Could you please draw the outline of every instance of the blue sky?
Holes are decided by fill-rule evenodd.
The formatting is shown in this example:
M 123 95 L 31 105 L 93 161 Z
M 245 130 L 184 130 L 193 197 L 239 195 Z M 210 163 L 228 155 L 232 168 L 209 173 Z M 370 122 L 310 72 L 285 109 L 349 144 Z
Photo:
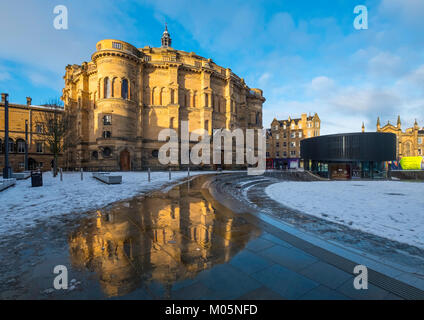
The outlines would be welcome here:
M 424 0 L 282 0 L 278 1 L 238 0 L 215 1 L 171 0 L 124 0 L 82 1 L 78 0 L 32 1 L 16 0 L 0 2 L 0 91 L 9 93 L 11 102 L 25 103 L 25 96 L 32 96 L 34 104 L 40 104 L 61 95 L 65 65 L 89 61 L 97 41 L 107 38 L 114 38 L 126 41 L 138 47 L 160 46 L 160 38 L 166 21 L 176 49 L 195 52 L 233 70 L 238 75 L 244 78 L 249 86 L 262 88 L 267 101 L 264 105 L 264 126 L 268 127 L 274 117 L 279 119 L 300 116 L 301 112 L 312 113 L 317 112 L 321 116 L 323 134 L 360 130 L 363 120 L 368 131 L 375 131 L 376 118 L 380 115 L 382 122 L 395 121 L 399 113 L 405 126 L 411 126 L 415 118 L 424 127 Z M 64 4 L 68 8 L 69 30 L 56 30 L 53 26 L 53 7 Z M 356 30 L 353 26 L 355 15 L 352 11 L 356 5 L 366 5 L 369 12 L 369 30 Z

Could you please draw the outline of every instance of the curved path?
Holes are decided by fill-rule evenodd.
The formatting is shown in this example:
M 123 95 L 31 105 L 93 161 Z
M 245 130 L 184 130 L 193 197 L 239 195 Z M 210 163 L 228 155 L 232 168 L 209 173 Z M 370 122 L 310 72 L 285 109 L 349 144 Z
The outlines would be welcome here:
M 295 262 L 289 257 L 285 256 L 279 257 L 277 251 L 273 252 L 283 265 L 289 266 L 292 270 L 301 273 L 316 273 L 317 279 L 331 277 L 340 270 L 352 274 L 355 266 L 360 264 L 368 267 L 370 287 L 367 292 L 354 290 L 352 284 L 338 287 L 335 290 L 352 298 L 365 299 L 371 298 L 384 299 L 396 298 L 413 299 L 424 299 L 424 255 L 423 250 L 359 231 L 300 212 L 284 206 L 268 197 L 265 192 L 265 188 L 274 183 L 281 182 L 281 176 L 277 173 L 257 177 L 241 174 L 225 174 L 214 177 L 209 187 L 212 195 L 223 204 L 235 212 L 244 213 L 250 213 L 253 220 L 263 229 L 294 247 L 297 253 L 311 255 L 319 261 L 314 270 L 305 267 L 301 260 Z M 269 252 L 271 259 L 273 253 Z M 381 292 L 387 292 L 386 296 Z

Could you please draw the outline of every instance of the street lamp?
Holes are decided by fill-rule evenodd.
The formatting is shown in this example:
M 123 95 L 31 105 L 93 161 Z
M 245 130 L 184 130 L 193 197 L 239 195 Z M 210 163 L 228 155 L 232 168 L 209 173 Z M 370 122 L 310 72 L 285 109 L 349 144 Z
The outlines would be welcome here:
M 25 120 L 25 160 L 24 158 L 25 166 L 25 171 L 28 171 L 28 120 Z
M 5 123 L 4 128 L 5 126 L 5 145 L 6 143 L 5 152 L 5 166 L 3 169 L 3 178 L 6 179 L 12 178 L 12 169 L 9 165 L 9 125 L 8 94 L 7 93 L 3 94 L 2 94 L 4 98 L 5 108 Z

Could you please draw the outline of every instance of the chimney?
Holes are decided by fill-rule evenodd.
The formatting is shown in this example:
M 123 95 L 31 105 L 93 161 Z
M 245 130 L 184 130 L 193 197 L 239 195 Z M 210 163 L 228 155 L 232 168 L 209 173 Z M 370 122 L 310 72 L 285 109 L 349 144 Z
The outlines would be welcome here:
M 1 93 L 1 102 L 4 103 L 6 99 L 6 95 L 8 94 L 5 93 Z
M 32 102 L 32 98 L 30 97 L 26 97 L 27 105 L 28 106 L 30 106 Z

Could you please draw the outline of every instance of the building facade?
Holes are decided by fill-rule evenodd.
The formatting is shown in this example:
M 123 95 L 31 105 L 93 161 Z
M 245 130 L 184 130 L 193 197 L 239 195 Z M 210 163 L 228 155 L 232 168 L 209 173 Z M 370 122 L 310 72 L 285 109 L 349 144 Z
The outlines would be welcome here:
M 354 133 L 329 135 L 306 139 L 301 142 L 301 156 L 304 161 L 304 168 L 323 177 L 338 180 L 345 180 L 354 178 L 379 179 L 387 178 L 387 171 L 386 162 L 395 160 L 396 156 L 396 135 L 392 133 L 382 133 L 370 132 L 368 133 Z
M 300 163 L 300 143 L 303 139 L 320 136 L 321 120 L 316 112 L 313 117 L 303 113 L 300 118 L 293 119 L 290 117 L 285 120 L 280 120 L 274 119 L 271 124 L 271 128 L 267 132 L 267 164 L 269 168 L 272 165 L 273 168 L 290 168 L 299 167 Z
M 9 144 L 5 140 L 5 94 L 2 94 L 0 105 L 0 168 L 5 166 L 4 152 L 6 147 L 9 147 L 9 164 L 14 172 L 24 171 L 25 167 L 25 123 L 28 122 L 28 165 L 30 170 L 40 168 L 43 170 L 50 170 L 52 161 L 54 157 L 46 140 L 43 129 L 45 118 L 43 114 L 47 112 L 53 112 L 50 107 L 32 105 L 32 99 L 27 97 L 27 105 L 9 103 Z
M 205 129 L 211 136 L 214 129 L 262 128 L 262 105 L 265 100 L 261 89 L 250 89 L 245 82 L 229 69 L 217 65 L 212 60 L 201 57 L 192 52 L 176 50 L 171 47 L 171 37 L 166 29 L 162 37 L 162 46 L 158 48 L 146 47 L 138 49 L 130 44 L 119 40 L 103 40 L 98 42 L 90 62 L 85 62 L 80 65 L 68 65 L 64 76 L 65 84 L 62 97 L 66 111 L 76 115 L 76 145 L 65 153 L 65 160 L 73 166 L 97 170 L 136 170 L 159 167 L 158 151 L 165 142 L 158 141 L 159 132 L 166 128 L 175 129 L 179 134 L 181 121 L 188 121 L 190 133 L 197 129 Z
M 397 140 L 397 152 L 396 150 L 397 160 L 404 157 L 424 156 L 424 128 L 420 128 L 416 120 L 412 128 L 408 128 L 404 131 L 402 131 L 401 119 L 399 115 L 396 126 L 392 125 L 389 120 L 386 125 L 382 126 L 381 127 L 380 118 L 378 118 L 377 123 L 377 132 L 392 133 L 396 134 Z

